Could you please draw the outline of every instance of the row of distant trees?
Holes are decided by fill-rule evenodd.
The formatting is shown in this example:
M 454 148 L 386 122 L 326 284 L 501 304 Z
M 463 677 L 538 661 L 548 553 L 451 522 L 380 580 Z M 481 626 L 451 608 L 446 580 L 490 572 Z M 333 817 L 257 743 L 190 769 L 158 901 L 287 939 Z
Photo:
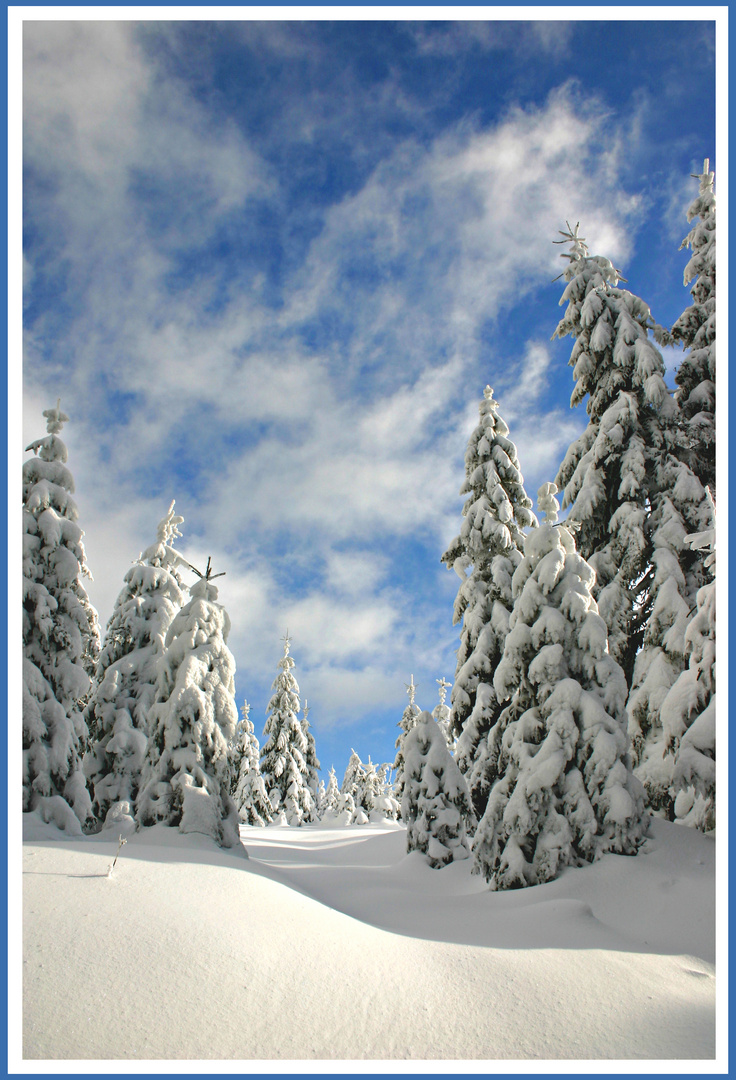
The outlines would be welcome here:
M 217 593 L 211 566 L 198 572 L 174 548 L 182 520 L 171 505 L 154 542 L 129 568 L 103 640 L 83 583 L 88 572 L 61 429 L 68 418 L 57 407 L 46 411 L 47 435 L 27 448 L 35 455 L 24 464 L 24 635 L 23 808 L 74 832 L 107 826 L 163 824 L 209 834 L 226 847 L 237 843 L 239 822 L 303 824 L 322 818 L 356 823 L 375 814 L 404 818 L 409 850 L 423 850 L 434 867 L 468 855 L 493 888 L 519 887 L 553 878 L 562 866 L 639 848 L 651 812 L 709 831 L 715 828 L 715 201 L 713 179 L 706 160 L 683 246 L 692 252 L 684 274 L 693 301 L 669 330 L 657 325 L 644 301 L 620 286 L 621 276 L 606 257 L 591 256 L 577 228 L 566 230 L 565 311 L 554 336 L 572 336 L 573 406 L 585 401 L 590 422 L 538 497 L 539 523 L 523 485 L 517 451 L 489 386 L 483 396 L 478 424 L 467 445 L 462 529 L 442 558 L 461 578 L 453 615 L 462 633 L 450 708 L 444 704 L 445 680 L 434 714 L 418 710 L 411 679 L 393 766 L 365 766 L 354 753 L 339 792 L 333 769 L 324 788 L 306 704 L 303 718 L 287 634 L 260 751 L 246 707 L 240 724 L 234 697 L 234 660 L 226 645 L 230 622 Z M 685 351 L 671 391 L 657 344 L 681 344 Z M 181 573 L 187 568 L 198 577 L 185 603 Z M 559 521 L 559 490 L 568 516 Z

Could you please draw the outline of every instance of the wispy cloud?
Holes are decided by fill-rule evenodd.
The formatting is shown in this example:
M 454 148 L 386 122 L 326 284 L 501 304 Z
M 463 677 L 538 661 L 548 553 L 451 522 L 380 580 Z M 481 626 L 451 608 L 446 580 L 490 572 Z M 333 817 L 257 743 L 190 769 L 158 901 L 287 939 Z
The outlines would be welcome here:
M 470 49 L 485 52 L 512 50 L 525 59 L 534 54 L 557 57 L 564 56 L 568 52 L 573 31 L 574 23 L 557 20 L 531 20 L 510 22 L 501 20 L 463 21 L 434 24 L 417 24 L 411 28 L 419 54 L 446 56 L 465 52 Z

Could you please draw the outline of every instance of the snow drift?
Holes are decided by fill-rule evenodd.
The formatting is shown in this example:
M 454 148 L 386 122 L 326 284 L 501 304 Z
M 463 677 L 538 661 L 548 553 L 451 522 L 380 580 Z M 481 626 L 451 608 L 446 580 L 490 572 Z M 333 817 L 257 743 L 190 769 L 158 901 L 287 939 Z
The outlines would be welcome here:
M 112 1071 L 111 1062 L 222 1061 L 231 1072 L 237 1063 L 290 1061 L 290 1071 L 319 1071 L 318 1063 L 456 1061 L 475 1071 L 483 1061 L 533 1060 L 539 1068 L 558 1061 L 686 1060 L 709 1071 L 715 1054 L 714 840 L 694 830 L 656 820 L 638 856 L 606 855 L 592 866 L 566 870 L 553 882 L 515 892 L 491 893 L 464 861 L 433 871 L 419 852 L 405 855 L 405 829 L 394 823 L 347 828 L 240 827 L 248 851 L 219 849 L 208 838 L 158 826 L 130 835 L 111 876 L 107 873 L 118 846 L 118 834 L 110 829 L 93 838 L 68 837 L 35 815 L 25 815 L 23 915 L 23 1047 L 11 1022 L 11 1053 L 33 1062 L 34 1071 L 79 1059 L 79 1071 Z

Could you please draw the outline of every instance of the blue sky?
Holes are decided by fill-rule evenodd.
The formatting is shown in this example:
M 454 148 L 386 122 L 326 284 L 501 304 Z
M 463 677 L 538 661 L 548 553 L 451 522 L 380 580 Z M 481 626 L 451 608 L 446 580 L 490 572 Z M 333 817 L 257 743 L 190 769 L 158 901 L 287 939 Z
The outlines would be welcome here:
M 715 168 L 715 24 L 700 21 L 603 21 L 512 21 L 436 21 L 346 20 L 310 21 L 307 7 L 297 21 L 123 21 L 27 21 L 24 26 L 24 307 L 23 446 L 44 433 L 42 411 L 59 398 L 71 421 L 64 430 L 92 575 L 89 591 L 104 627 L 129 565 L 152 540 L 172 498 L 185 520 L 178 549 L 200 568 L 211 554 L 232 628 L 238 705 L 247 697 L 259 738 L 287 626 L 302 696 L 307 698 L 324 776 L 333 763 L 340 779 L 353 746 L 364 760 L 390 761 L 411 673 L 422 708 L 436 706 L 438 678 L 453 679 L 459 630 L 451 624 L 457 578 L 438 561 L 461 522 L 464 452 L 484 386 L 490 382 L 517 447 L 528 494 L 553 477 L 568 445 L 586 424 L 585 409 L 571 410 L 570 341 L 550 341 L 560 314 L 558 230 L 579 220 L 592 253 L 610 256 L 662 324 L 671 324 L 690 300 L 682 281 L 687 212 L 705 156 Z

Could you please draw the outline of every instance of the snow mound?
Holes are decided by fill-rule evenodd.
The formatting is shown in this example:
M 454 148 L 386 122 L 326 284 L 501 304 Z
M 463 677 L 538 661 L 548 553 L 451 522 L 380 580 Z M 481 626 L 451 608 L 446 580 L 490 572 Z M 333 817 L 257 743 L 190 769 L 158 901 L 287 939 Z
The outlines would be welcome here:
M 241 826 L 250 859 L 203 836 L 157 825 L 129 836 L 111 875 L 107 872 L 119 845 L 115 833 L 73 838 L 56 829 L 54 841 L 32 821 L 24 848 L 23 1043 L 11 1016 L 10 1061 L 32 1060 L 40 1071 L 55 1061 L 79 1061 L 76 1071 L 109 1072 L 110 1062 L 223 1061 L 227 1071 L 253 1072 L 252 1061 L 289 1061 L 288 1071 L 313 1070 L 320 1062 L 503 1061 L 604 1060 L 704 1060 L 714 1058 L 714 841 L 687 828 L 656 821 L 644 851 L 635 857 L 605 856 L 592 866 L 566 871 L 555 882 L 511 893 L 491 893 L 465 861 L 433 871 L 419 852 L 406 856 L 405 829 L 373 823 L 359 828 Z M 11 950 L 10 975 L 20 977 L 20 956 Z

